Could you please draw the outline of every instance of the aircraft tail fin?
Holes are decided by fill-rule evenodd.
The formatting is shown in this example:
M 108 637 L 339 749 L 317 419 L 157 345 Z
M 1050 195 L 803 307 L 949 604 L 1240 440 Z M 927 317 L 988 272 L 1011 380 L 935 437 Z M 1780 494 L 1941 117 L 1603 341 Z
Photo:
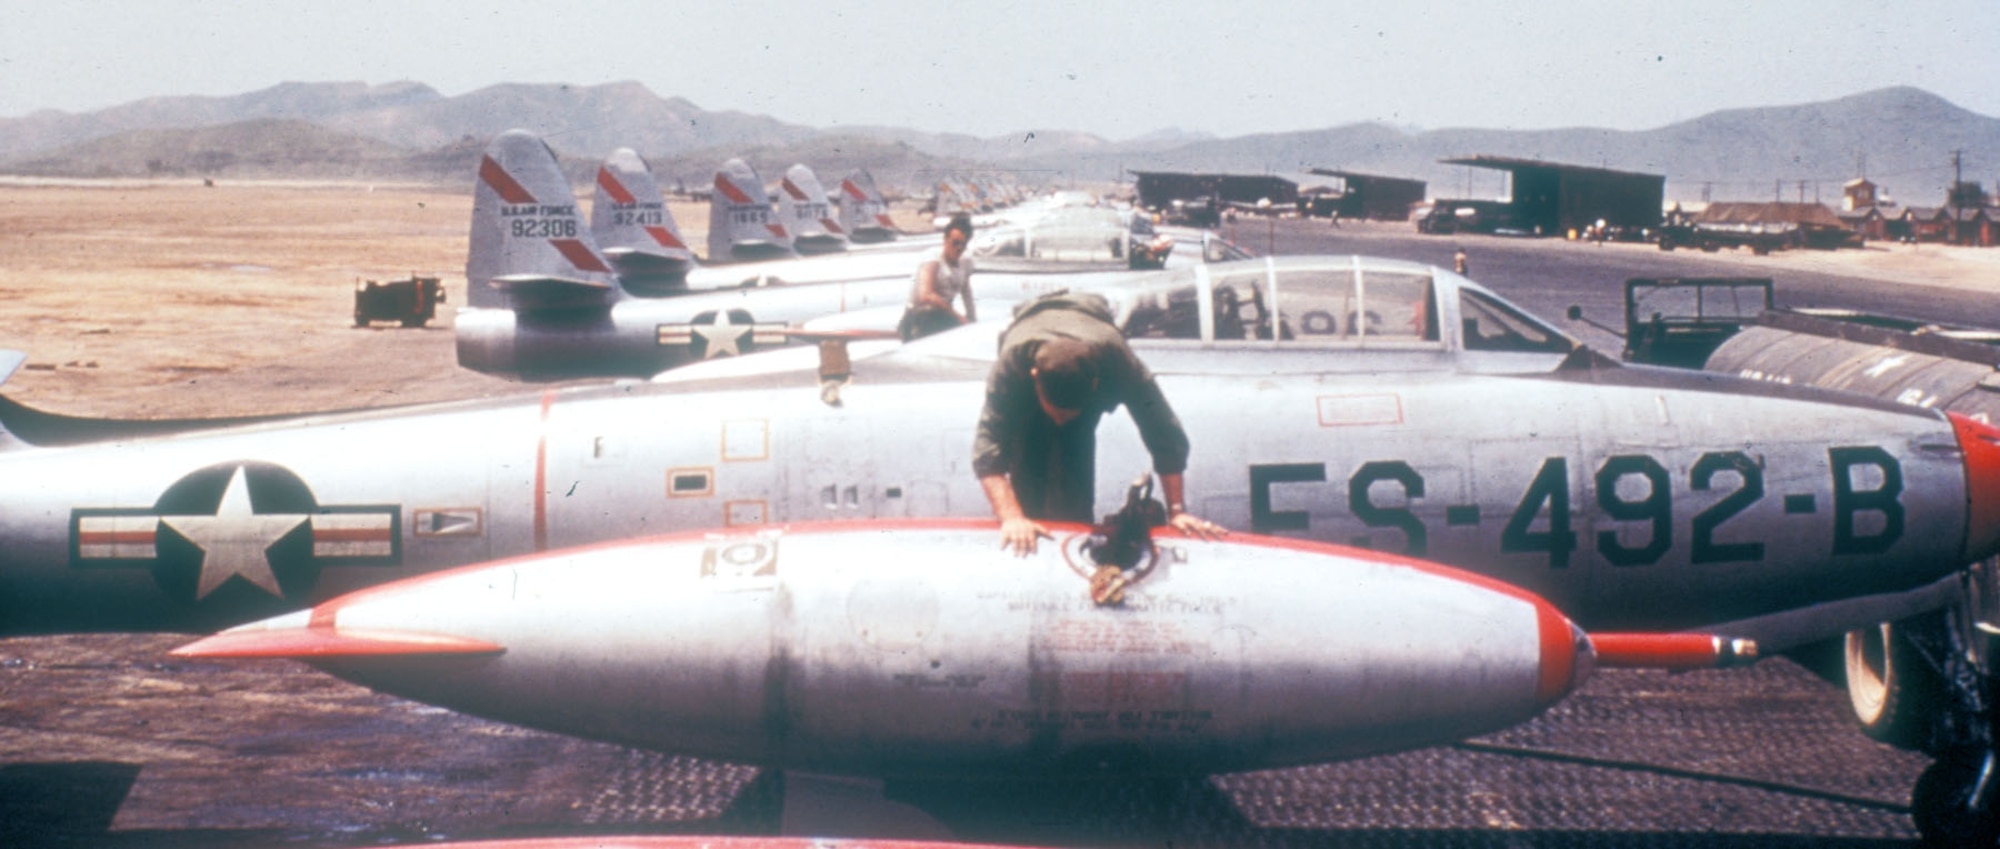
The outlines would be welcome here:
M 596 247 L 553 151 L 538 137 L 524 130 L 510 130 L 493 139 L 482 157 L 476 178 L 467 267 L 468 305 L 475 307 L 589 306 L 609 304 L 619 293 L 616 277 Z
M 726 262 L 787 257 L 794 255 L 793 238 L 787 227 L 777 219 L 761 179 L 750 165 L 740 158 L 731 158 L 716 172 L 711 200 L 708 240 L 708 262 Z
M 595 175 L 596 190 L 591 213 L 591 233 L 598 246 L 617 270 L 622 286 L 636 294 L 665 294 L 685 289 L 686 274 L 695 264 L 694 253 L 685 242 L 664 199 L 657 182 L 646 161 L 630 148 L 619 148 L 608 157 Z
M 840 221 L 846 229 L 851 240 L 858 242 L 890 241 L 900 234 L 888 213 L 888 205 L 876 186 L 871 173 L 865 169 L 857 169 L 843 179 L 838 193 Z
M 779 196 L 780 219 L 792 232 L 795 249 L 802 254 L 832 253 L 847 250 L 848 238 L 846 230 L 833 216 L 827 194 L 813 171 L 805 164 L 795 164 L 787 170 L 781 182 Z

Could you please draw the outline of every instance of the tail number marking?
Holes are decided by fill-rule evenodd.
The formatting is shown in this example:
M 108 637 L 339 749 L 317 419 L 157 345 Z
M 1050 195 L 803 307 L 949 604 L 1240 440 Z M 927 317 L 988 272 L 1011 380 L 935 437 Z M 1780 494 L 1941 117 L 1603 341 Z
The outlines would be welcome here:
M 1651 565 L 1660 561 L 1675 545 L 1674 490 L 1668 468 L 1653 456 L 1630 454 L 1609 456 L 1597 467 L 1592 480 L 1595 497 L 1581 503 L 1572 498 L 1567 457 L 1545 457 L 1511 509 L 1499 537 L 1502 553 L 1545 552 L 1551 569 L 1566 569 L 1579 543 L 1572 504 L 1594 502 L 1598 519 L 1594 548 L 1607 564 L 1620 567 Z M 1904 531 L 1903 480 L 1899 460 L 1878 446 L 1829 448 L 1833 526 L 1831 554 L 1880 554 L 1900 540 Z M 1760 562 L 1767 556 L 1764 543 L 1731 531 L 1729 523 L 1766 496 L 1764 465 L 1739 450 L 1702 453 L 1689 469 L 1687 494 L 1721 492 L 1721 497 L 1689 518 L 1688 552 L 1691 563 Z M 1404 542 L 1400 554 L 1427 556 L 1431 530 L 1410 506 L 1427 495 L 1425 479 L 1409 462 L 1379 459 L 1361 464 L 1347 482 L 1347 510 L 1366 528 L 1398 531 Z M 1308 511 L 1273 509 L 1272 488 L 1278 484 L 1317 483 L 1327 480 L 1324 463 L 1280 463 L 1249 466 L 1252 531 L 1260 533 L 1291 532 L 1313 534 Z M 1453 527 L 1476 525 L 1497 513 L 1496 505 L 1445 505 L 1444 524 Z M 1815 513 L 1815 493 L 1786 494 L 1784 515 Z M 1346 540 L 1357 546 L 1385 549 L 1376 535 L 1360 534 Z

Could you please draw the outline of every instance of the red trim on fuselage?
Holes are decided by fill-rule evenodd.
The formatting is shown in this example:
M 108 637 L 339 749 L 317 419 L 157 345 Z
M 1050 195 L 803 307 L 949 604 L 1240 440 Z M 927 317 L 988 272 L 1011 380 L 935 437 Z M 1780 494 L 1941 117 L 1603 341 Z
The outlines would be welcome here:
M 548 471 L 547 465 L 548 447 L 548 420 L 557 393 L 552 391 L 544 394 L 541 399 L 535 461 L 533 501 L 533 526 L 535 551 L 539 553 L 548 549 L 547 493 Z

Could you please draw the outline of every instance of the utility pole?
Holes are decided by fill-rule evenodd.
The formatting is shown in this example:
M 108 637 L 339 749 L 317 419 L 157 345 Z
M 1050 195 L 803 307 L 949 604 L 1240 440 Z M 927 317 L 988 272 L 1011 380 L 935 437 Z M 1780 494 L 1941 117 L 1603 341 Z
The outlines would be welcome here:
M 1954 173 L 1954 180 L 1948 195 L 1948 204 L 1951 214 L 1948 237 L 1951 244 L 1959 244 L 1960 216 L 1959 199 L 1962 180 L 1962 149 L 1953 149 L 1952 154 Z

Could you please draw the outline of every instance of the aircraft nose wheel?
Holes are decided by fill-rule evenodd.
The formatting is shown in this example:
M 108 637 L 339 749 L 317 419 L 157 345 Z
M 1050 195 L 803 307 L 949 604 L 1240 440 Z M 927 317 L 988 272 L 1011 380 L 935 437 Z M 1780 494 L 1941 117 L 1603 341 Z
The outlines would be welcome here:
M 2000 798 L 2000 754 L 1992 750 L 1946 752 L 1921 774 L 1912 791 L 1912 817 L 1926 845 L 1944 847 L 1992 847 L 2000 844 Z

